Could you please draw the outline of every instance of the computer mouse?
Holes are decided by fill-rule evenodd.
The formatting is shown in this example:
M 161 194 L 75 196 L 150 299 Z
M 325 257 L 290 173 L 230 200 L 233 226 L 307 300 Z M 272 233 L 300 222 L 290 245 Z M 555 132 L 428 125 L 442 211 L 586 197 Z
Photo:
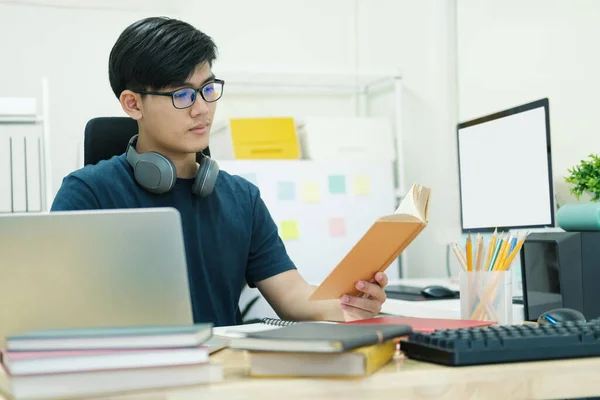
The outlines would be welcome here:
M 446 287 L 437 285 L 431 285 L 425 287 L 421 289 L 421 295 L 427 298 L 456 298 L 456 292 Z
M 585 316 L 580 312 L 576 310 L 567 308 L 561 308 L 544 312 L 546 313 L 541 314 L 537 321 L 539 325 L 548 324 L 555 324 L 561 322 L 567 322 L 571 321 L 576 322 L 586 322 Z

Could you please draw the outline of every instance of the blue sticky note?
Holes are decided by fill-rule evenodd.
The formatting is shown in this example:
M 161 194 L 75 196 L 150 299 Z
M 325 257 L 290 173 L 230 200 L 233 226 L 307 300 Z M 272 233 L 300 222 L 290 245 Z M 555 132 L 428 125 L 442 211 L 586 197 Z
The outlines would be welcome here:
M 291 201 L 295 199 L 296 195 L 296 190 L 294 182 L 287 182 L 278 182 L 277 187 L 278 199 L 281 201 Z
M 257 181 L 256 174 L 254 173 L 247 173 L 245 174 L 240 174 L 240 176 L 252 183 L 252 184 L 257 185 Z
M 330 193 L 335 194 L 342 194 L 346 193 L 346 183 L 345 176 L 341 175 L 333 175 L 329 176 L 329 189 Z

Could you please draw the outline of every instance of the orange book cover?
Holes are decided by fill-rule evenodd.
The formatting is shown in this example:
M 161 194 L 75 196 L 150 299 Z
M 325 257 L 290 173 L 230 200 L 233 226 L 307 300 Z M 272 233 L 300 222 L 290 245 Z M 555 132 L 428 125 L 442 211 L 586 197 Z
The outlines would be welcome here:
M 422 185 L 414 184 L 394 214 L 378 218 L 358 242 L 332 271 L 312 294 L 310 300 L 338 299 L 344 294 L 359 295 L 360 293 L 355 287 L 355 283 L 360 280 L 372 281 L 375 274 L 386 270 L 390 265 L 411 243 L 427 225 L 429 209 L 430 189 Z

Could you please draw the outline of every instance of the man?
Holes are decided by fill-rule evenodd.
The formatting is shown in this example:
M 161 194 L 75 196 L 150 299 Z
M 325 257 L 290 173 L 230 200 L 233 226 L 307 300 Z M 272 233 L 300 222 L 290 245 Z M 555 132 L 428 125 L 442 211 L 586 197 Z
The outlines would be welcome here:
M 124 111 L 138 123 L 139 135 L 131 144 L 132 150 L 122 155 L 76 171 L 65 177 L 52 206 L 52 211 L 152 207 L 174 207 L 181 213 L 195 322 L 211 322 L 217 325 L 236 325 L 236 313 L 244 279 L 252 286 L 257 287 L 280 317 L 289 320 L 354 320 L 376 316 L 386 298 L 383 288 L 387 282 L 386 274 L 378 273 L 372 282 L 356 282 L 356 287 L 364 293 L 359 297 L 347 296 L 331 301 L 308 301 L 315 288 L 305 282 L 288 256 L 275 224 L 260 196 L 258 188 L 246 180 L 220 171 L 210 195 L 199 194 L 195 177 L 208 166 L 209 158 L 197 163 L 196 154 L 207 147 L 217 102 L 223 91 L 223 83 L 214 76 L 211 69 L 216 56 L 216 47 L 211 38 L 185 22 L 167 18 L 147 18 L 132 24 L 120 35 L 111 52 L 109 60 L 109 78 L 111 86 Z M 172 182 L 166 179 L 167 187 L 158 188 L 152 185 L 154 166 L 134 174 L 135 159 L 126 157 L 131 152 L 141 157 L 151 155 L 164 171 L 173 173 Z

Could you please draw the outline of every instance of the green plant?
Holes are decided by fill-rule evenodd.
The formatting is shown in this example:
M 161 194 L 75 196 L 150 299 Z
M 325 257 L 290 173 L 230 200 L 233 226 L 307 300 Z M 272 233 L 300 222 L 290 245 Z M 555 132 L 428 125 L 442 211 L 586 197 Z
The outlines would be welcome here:
M 589 155 L 590 160 L 581 160 L 581 163 L 568 170 L 570 175 L 564 179 L 568 183 L 572 185 L 570 192 L 572 194 L 579 200 L 582 195 L 587 192 L 592 195 L 592 201 L 596 201 L 600 200 L 600 157 L 594 154 Z

